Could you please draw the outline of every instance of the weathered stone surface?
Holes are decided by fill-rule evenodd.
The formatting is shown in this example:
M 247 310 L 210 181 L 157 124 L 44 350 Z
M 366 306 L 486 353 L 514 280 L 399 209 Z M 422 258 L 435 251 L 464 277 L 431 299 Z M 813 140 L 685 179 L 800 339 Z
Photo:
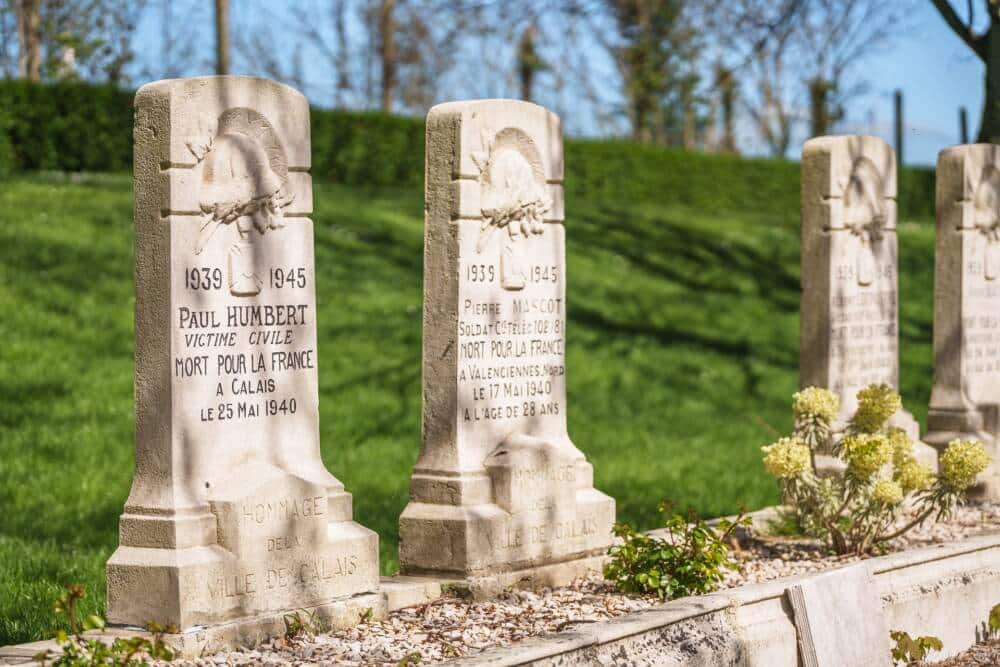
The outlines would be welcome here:
M 243 77 L 206 77 L 155 82 L 139 89 L 135 101 L 136 464 L 132 489 L 120 521 L 120 546 L 108 562 L 108 616 L 112 623 L 140 625 L 153 620 L 185 628 L 233 621 L 290 609 L 316 607 L 378 589 L 377 535 L 352 521 L 351 497 L 322 464 L 319 443 L 314 270 L 308 103 L 300 93 L 275 82 Z
M 866 667 L 870 665 L 891 665 L 890 655 L 889 632 L 876 586 L 867 565 L 862 563 L 822 573 L 790 586 L 786 592 L 792 608 L 797 634 L 801 662 L 804 667 Z
M 504 99 L 443 104 L 431 110 L 427 124 L 422 448 L 411 482 L 411 501 L 400 518 L 402 570 L 406 573 L 438 573 L 474 577 L 598 555 L 610 544 L 615 501 L 593 488 L 591 466 L 567 436 L 565 374 L 565 236 L 562 200 L 562 136 L 558 117 L 538 105 Z
M 801 174 L 801 277 L 800 386 L 820 386 L 837 393 L 842 404 L 836 427 L 841 429 L 857 407 L 857 391 L 872 383 L 884 383 L 899 389 L 896 206 L 896 164 L 894 152 L 882 139 L 864 136 L 835 136 L 810 139 L 803 147 Z M 904 428 L 917 445 L 917 457 L 926 462 L 936 462 L 935 452 L 919 442 L 919 425 L 910 413 L 902 409 L 890 420 L 893 425 Z
M 1000 469 L 997 462 L 998 410 L 1000 401 L 1000 231 L 1000 147 L 982 144 L 951 147 L 939 153 L 936 177 L 937 223 L 935 264 L 934 381 L 928 414 L 928 432 L 924 440 L 940 449 L 954 438 L 977 438 L 988 447 L 994 463 L 980 478 L 981 482 L 970 491 L 971 495 L 993 499 L 1000 498 Z

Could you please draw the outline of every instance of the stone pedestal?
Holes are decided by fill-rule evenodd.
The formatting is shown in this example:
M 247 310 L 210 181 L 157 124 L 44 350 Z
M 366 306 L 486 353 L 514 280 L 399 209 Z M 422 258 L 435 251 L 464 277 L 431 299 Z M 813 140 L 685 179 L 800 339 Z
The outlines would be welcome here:
M 615 501 L 593 488 L 592 468 L 567 435 L 565 376 L 565 244 L 561 126 L 558 117 L 538 105 L 505 99 L 441 104 L 430 111 L 427 128 L 423 357 L 423 429 L 421 453 L 411 480 L 411 499 L 400 519 L 400 560 L 403 573 L 474 578 L 521 572 L 529 580 L 531 568 L 578 562 L 603 554 L 610 544 Z
M 801 281 L 800 386 L 819 386 L 838 394 L 842 406 L 835 428 L 842 429 L 857 407 L 857 391 L 873 383 L 883 383 L 899 389 L 896 207 L 896 163 L 894 151 L 880 138 L 863 136 L 836 136 L 811 139 L 804 144 L 801 169 L 802 221 Z M 936 466 L 936 452 L 920 442 L 918 422 L 903 408 L 891 418 L 890 423 L 905 429 L 915 443 L 917 458 Z
M 924 440 L 941 450 L 954 438 L 978 439 L 986 445 L 994 461 L 970 492 L 971 496 L 993 500 L 1000 499 L 1000 467 L 997 444 L 1000 397 L 1000 238 L 1000 147 L 992 145 L 966 145 L 949 148 L 939 154 L 936 178 L 937 220 L 935 263 L 934 382 L 928 413 L 928 434 Z
M 253 616 L 273 618 L 282 610 L 318 607 L 328 609 L 378 588 L 378 536 L 352 521 L 351 496 L 320 461 L 316 329 L 308 102 L 301 94 L 276 82 L 244 77 L 206 77 L 155 82 L 140 88 L 135 97 L 135 225 L 136 345 L 135 349 L 136 459 L 133 486 L 120 521 L 120 545 L 108 562 L 108 619 L 115 624 L 142 625 L 151 620 L 185 629 L 227 623 L 253 628 Z

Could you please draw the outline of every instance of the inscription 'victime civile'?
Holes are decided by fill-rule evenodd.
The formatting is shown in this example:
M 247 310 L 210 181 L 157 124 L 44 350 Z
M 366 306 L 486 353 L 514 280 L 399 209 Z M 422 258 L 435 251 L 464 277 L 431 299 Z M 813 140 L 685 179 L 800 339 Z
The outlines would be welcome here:
M 194 253 L 199 255 L 220 226 L 235 223 L 239 240 L 229 248 L 227 260 L 229 290 L 235 296 L 252 296 L 260 293 L 263 282 L 256 269 L 251 244 L 251 232 L 255 229 L 261 236 L 268 231 L 284 227 L 283 209 L 292 203 L 293 196 L 284 189 L 288 173 L 286 156 L 272 125 L 258 112 L 245 108 L 228 109 L 217 120 L 217 130 L 187 142 L 188 148 L 198 161 L 204 160 L 199 204 L 203 217 L 201 231 L 195 245 Z

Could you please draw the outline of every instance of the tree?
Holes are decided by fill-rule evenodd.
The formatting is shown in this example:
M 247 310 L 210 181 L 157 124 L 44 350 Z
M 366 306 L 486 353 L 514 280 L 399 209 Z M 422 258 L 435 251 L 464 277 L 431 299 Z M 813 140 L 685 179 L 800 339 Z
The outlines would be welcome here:
M 845 115 L 850 100 L 866 89 L 867 81 L 859 65 L 879 48 L 884 48 L 906 27 L 904 22 L 911 0 L 712 0 L 707 0 L 699 6 L 698 18 L 713 35 L 719 59 L 738 81 L 745 81 L 741 102 L 772 155 L 782 156 L 787 153 L 800 126 L 810 121 L 809 129 L 827 132 Z
M 985 9 L 989 22 L 985 31 L 978 33 L 974 31 L 975 17 L 973 0 L 967 2 L 968 17 L 964 22 L 948 0 L 931 0 L 944 20 L 956 35 L 960 38 L 985 65 L 985 95 L 978 139 L 980 143 L 1000 143 L 1000 4 L 994 0 L 984 0 Z
M 18 76 L 33 81 L 41 81 L 41 53 L 41 0 L 13 0 L 15 11 L 19 46 L 18 67 Z
M 868 55 L 890 44 L 892 37 L 905 30 L 907 16 L 911 7 L 910 1 L 858 0 L 809 0 L 802 14 L 803 23 L 798 41 L 797 52 L 802 63 L 806 87 L 809 92 L 810 126 L 813 136 L 826 134 L 843 119 L 850 101 L 868 89 L 868 81 L 857 73 L 858 68 Z
M 668 134 L 681 135 L 683 124 L 683 93 L 685 85 L 691 87 L 689 78 L 693 76 L 696 47 L 696 33 L 687 21 L 685 0 L 608 0 L 608 8 L 617 31 L 611 39 L 599 37 L 613 55 L 622 77 L 622 91 L 634 141 L 646 143 L 667 143 Z
M 715 68 L 715 85 L 718 90 L 718 96 L 720 101 L 723 131 L 721 141 L 718 148 L 723 152 L 730 153 L 737 152 L 735 133 L 736 87 L 736 81 L 733 71 L 721 64 L 717 64 Z
M 537 28 L 534 23 L 529 23 L 523 32 L 518 47 L 517 56 L 521 98 L 528 101 L 533 101 L 534 85 L 535 75 L 540 71 L 548 68 L 540 56 L 536 48 Z
M 15 17 L 18 51 L 18 76 L 32 80 L 78 78 L 124 84 L 127 78 L 126 69 L 134 59 L 132 40 L 137 23 L 147 3 L 143 0 L 10 0 Z M 6 52 L 0 43 L 0 51 Z
M 398 66 L 396 44 L 396 28 L 394 13 L 397 0 L 379 0 L 377 12 L 377 24 L 376 41 L 381 67 L 381 110 L 391 112 L 396 91 Z

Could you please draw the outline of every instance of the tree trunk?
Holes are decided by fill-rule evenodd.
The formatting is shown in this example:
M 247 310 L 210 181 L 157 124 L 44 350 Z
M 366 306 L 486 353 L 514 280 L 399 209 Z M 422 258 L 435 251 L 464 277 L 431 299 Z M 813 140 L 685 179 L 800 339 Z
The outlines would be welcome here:
M 831 116 L 829 106 L 829 95 L 831 88 L 830 82 L 820 76 L 809 81 L 811 131 L 810 136 L 816 137 L 828 135 L 831 125 Z
M 685 150 L 693 150 L 696 145 L 696 124 L 694 100 L 694 81 L 685 81 L 682 85 L 682 145 Z
M 723 153 L 736 153 L 735 126 L 736 84 L 733 72 L 727 69 L 721 69 L 718 78 L 721 95 L 721 100 L 723 127 L 723 135 L 720 148 Z
M 226 75 L 230 73 L 229 56 L 229 4 L 228 0 L 215 0 L 216 44 L 216 55 L 217 59 L 216 68 L 217 75 Z
M 378 20 L 379 46 L 381 65 L 381 109 L 387 112 L 391 111 L 397 83 L 397 61 L 394 18 L 395 0 L 382 0 L 380 7 Z
M 541 61 L 536 51 L 535 45 L 536 29 L 534 25 L 529 25 L 523 33 L 518 50 L 518 69 L 521 91 L 521 99 L 532 102 L 533 96 L 533 85 L 536 71 L 541 68 Z
M 985 61 L 985 96 L 982 117 L 978 139 L 979 143 L 1000 143 L 1000 19 L 995 8 L 991 8 L 991 20 L 989 31 L 985 37 L 986 56 Z
M 32 81 L 41 81 L 41 45 L 40 22 L 40 0 L 14 0 L 19 46 L 18 68 L 19 76 Z

